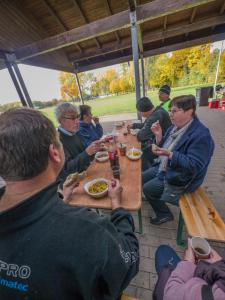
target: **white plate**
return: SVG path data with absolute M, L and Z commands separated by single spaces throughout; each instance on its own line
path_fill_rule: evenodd
M 132 149 L 127 150 L 126 155 L 130 160 L 136 160 L 140 159 L 142 155 L 142 151 L 140 149 L 134 148 Z M 137 152 L 140 154 L 137 156 L 133 156 L 129 155 L 133 152 Z
M 95 198 L 100 198 L 104 196 L 108 193 L 108 180 L 107 180 L 103 178 L 97 178 L 97 179 L 87 182 L 84 186 L 84 191 L 89 195 Z M 90 193 L 89 191 L 89 187 L 93 184 L 97 182 L 100 182 L 98 181 L 102 181 L 106 183 L 107 183 L 107 187 L 104 191 L 94 194 Z
M 95 159 L 100 162 L 104 162 L 108 160 L 109 158 L 108 152 L 106 151 L 100 151 L 95 154 Z M 105 154 L 104 155 L 106 156 L 101 157 L 101 155 Z

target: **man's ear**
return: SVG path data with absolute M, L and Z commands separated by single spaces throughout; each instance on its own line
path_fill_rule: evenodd
M 50 144 L 49 149 L 49 156 L 50 160 L 51 160 L 56 163 L 60 163 L 62 159 L 60 153 L 60 147 L 56 147 L 54 144 Z

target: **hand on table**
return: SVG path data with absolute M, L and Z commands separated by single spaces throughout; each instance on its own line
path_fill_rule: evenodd
M 109 181 L 109 187 L 108 194 L 111 200 L 112 209 L 117 209 L 115 208 L 121 207 L 121 201 L 122 191 L 123 189 L 121 185 L 120 184 L 119 180 L 114 179 Z

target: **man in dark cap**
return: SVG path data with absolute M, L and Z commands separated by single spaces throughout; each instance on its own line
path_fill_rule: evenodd
M 151 144 L 154 137 L 154 136 L 151 130 L 151 127 L 154 122 L 158 121 L 160 124 L 164 133 L 171 124 L 171 123 L 168 112 L 160 107 L 155 108 L 153 104 L 149 98 L 147 97 L 143 97 L 137 102 L 136 107 L 137 109 L 140 113 L 142 118 L 145 118 L 145 121 L 142 123 L 136 123 L 132 124 L 131 128 L 134 129 L 140 129 L 140 130 L 137 134 L 137 139 L 141 142 L 142 146 L 143 153 L 142 160 L 142 170 L 148 169 L 153 161 L 153 156 L 149 148 L 150 148 L 150 144 Z
M 164 85 L 160 87 L 159 92 L 159 99 L 161 102 L 161 104 L 159 106 L 165 110 L 168 111 L 168 109 L 170 101 L 171 100 L 169 96 L 170 96 L 171 89 L 169 85 Z

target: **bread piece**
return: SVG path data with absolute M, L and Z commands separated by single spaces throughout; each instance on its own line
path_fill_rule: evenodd
M 67 187 L 73 184 L 73 183 L 78 182 L 86 176 L 86 171 L 81 172 L 83 173 L 79 173 L 77 172 L 73 173 L 68 176 L 67 177 L 64 183 L 64 186 Z

